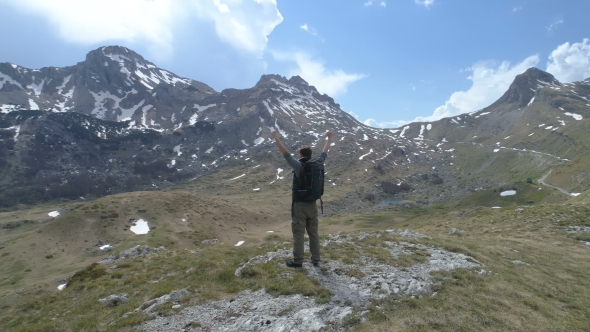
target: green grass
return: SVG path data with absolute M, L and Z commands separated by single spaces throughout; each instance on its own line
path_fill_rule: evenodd
M 590 246 L 579 243 L 590 239 L 588 233 L 567 233 L 566 226 L 590 226 L 590 203 L 586 200 L 578 199 L 559 204 L 549 204 L 545 189 L 539 191 L 537 186 L 513 182 L 507 189 L 517 186 L 517 195 L 499 199 L 499 188 L 479 192 L 458 202 L 402 211 L 377 211 L 321 218 L 321 234 L 345 230 L 372 231 L 409 228 L 430 238 L 406 238 L 385 232 L 343 243 L 334 243 L 322 249 L 322 260 L 336 260 L 349 264 L 357 264 L 365 257 L 401 268 L 409 268 L 430 259 L 428 252 L 419 245 L 430 246 L 468 255 L 484 265 L 485 273 L 462 269 L 446 272 L 432 271 L 434 297 L 427 293 L 415 298 L 394 294 L 384 299 L 374 300 L 368 308 L 353 308 L 355 313 L 344 318 L 343 325 L 354 331 L 583 331 L 590 329 L 590 283 L 587 273 L 590 268 Z M 252 257 L 281 248 L 290 248 L 290 237 L 283 235 L 262 235 L 256 246 L 235 248 L 228 245 L 203 246 L 195 253 L 180 248 L 177 243 L 191 243 L 197 239 L 191 231 L 178 231 L 163 223 L 147 238 L 150 246 L 174 244 L 172 249 L 154 255 L 118 263 L 116 268 L 106 268 L 101 265 L 88 265 L 75 273 L 63 292 L 40 292 L 21 303 L 13 305 L 0 315 L 0 331 L 133 331 L 137 325 L 152 317 L 142 313 L 134 313 L 124 317 L 144 302 L 186 287 L 192 294 L 180 301 L 184 306 L 195 305 L 234 296 L 244 290 L 266 289 L 274 296 L 296 294 L 311 296 L 320 304 L 330 302 L 331 293 L 317 282 L 307 277 L 305 269 L 288 269 L 278 262 L 257 265 L 243 270 L 241 277 L 234 277 L 235 268 Z M 109 216 L 115 205 L 110 199 L 85 205 L 75 213 L 91 210 Z M 116 306 L 96 302 L 101 298 L 120 293 L 129 293 L 129 302 Z M 11 278 L 19 278 L 17 271 L 26 271 L 28 266 L 19 263 L 15 253 L 10 251 Z M 409 243 L 402 244 L 406 254 L 393 257 L 386 248 L 386 242 Z M 333 272 L 358 278 L 366 277 L 360 269 L 350 267 Z M 168 304 L 157 307 L 158 315 L 172 315 L 177 311 Z M 154 210 L 150 216 L 161 222 L 165 216 Z M 492 210 L 489 206 L 498 202 L 505 204 L 501 210 Z M 449 235 L 451 227 L 465 231 L 459 235 Z M 136 244 L 130 240 L 116 250 L 121 250 Z M 250 219 L 254 223 L 259 214 L 257 209 Z M 263 200 L 271 194 L 261 193 L 257 199 Z M 360 314 L 364 309 L 366 322 L 361 323 Z M 130 204 L 134 211 L 143 209 Z M 119 204 L 119 218 L 124 218 Z M 288 315 L 292 312 L 287 309 L 281 315 Z M 232 198 L 237 202 L 244 198 Z
M 8 331 L 93 331 L 97 329 L 113 331 L 129 330 L 149 317 L 142 313 L 135 313 L 125 318 L 121 317 L 126 313 L 131 312 L 144 302 L 182 288 L 187 288 L 193 295 L 180 301 L 186 305 L 200 304 L 235 294 L 247 289 L 258 289 L 265 288 L 273 295 L 301 294 L 315 297 L 318 303 L 327 303 L 332 295 L 317 282 L 308 278 L 304 270 L 291 271 L 281 264 L 273 263 L 258 265 L 250 269 L 245 269 L 242 277 L 235 277 L 234 273 L 239 264 L 256 255 L 272 249 L 267 247 L 255 250 L 236 249 L 220 246 L 210 246 L 196 254 L 185 251 L 167 251 L 154 255 L 122 262 L 116 269 L 107 269 L 104 265 L 93 264 L 74 274 L 64 291 L 54 294 L 38 297 L 23 303 L 6 314 L 0 317 L 0 329 Z M 121 293 L 129 293 L 129 302 L 116 307 L 109 304 L 97 303 L 98 299 Z M 169 304 L 163 304 L 156 309 L 160 315 L 172 315 L 176 310 Z M 290 273 L 290 277 L 285 277 L 285 272 Z
M 353 326 L 353 331 L 520 331 L 585 331 L 590 329 L 590 281 L 585 275 L 590 265 L 589 248 L 571 238 L 585 233 L 567 234 L 562 228 L 571 225 L 587 225 L 590 209 L 586 204 L 547 204 L 521 211 L 513 209 L 491 213 L 481 210 L 448 218 L 449 214 L 432 215 L 428 223 L 418 220 L 412 220 L 417 230 L 434 236 L 430 239 L 419 239 L 421 243 L 471 255 L 484 264 L 489 273 L 479 274 L 463 269 L 446 272 L 435 272 L 431 274 L 438 285 L 434 287 L 437 295 L 414 299 L 401 296 L 375 301 L 375 305 L 367 317 L 368 323 Z M 447 230 L 458 221 L 465 232 L 461 237 L 449 235 Z M 525 262 L 530 265 L 517 264 L 513 261 Z

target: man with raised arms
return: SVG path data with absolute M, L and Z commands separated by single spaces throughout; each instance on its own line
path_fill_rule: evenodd
M 292 218 L 293 248 L 293 259 L 286 262 L 286 266 L 295 268 L 302 267 L 304 256 L 304 237 L 306 230 L 309 237 L 309 245 L 311 253 L 311 261 L 314 266 L 318 266 L 320 261 L 320 250 L 318 226 L 318 210 L 316 201 L 308 202 L 297 200 L 296 185 L 301 172 L 302 165 L 311 160 L 312 154 L 312 149 L 308 146 L 302 146 L 299 150 L 299 159 L 295 159 L 292 155 L 282 143 L 276 130 L 272 130 L 272 135 L 280 151 L 293 169 L 294 176 L 291 214 Z M 319 156 L 315 160 L 320 163 L 323 163 L 327 157 L 327 153 L 331 145 L 333 134 L 327 131 L 326 135 L 327 139 L 323 149 Z

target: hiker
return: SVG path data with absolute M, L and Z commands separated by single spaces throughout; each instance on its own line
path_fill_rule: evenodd
M 297 268 L 302 267 L 304 256 L 304 235 L 306 231 L 309 237 L 309 245 L 311 253 L 311 261 L 314 266 L 318 266 L 320 261 L 320 249 L 318 227 L 318 211 L 316 201 L 306 202 L 299 199 L 296 191 L 302 167 L 306 162 L 311 160 L 312 152 L 310 146 L 302 146 L 299 150 L 299 158 L 297 161 L 282 143 L 279 138 L 278 132 L 274 129 L 271 133 L 280 151 L 293 169 L 294 176 L 293 183 L 292 205 L 291 209 L 293 242 L 293 259 L 286 262 L 287 267 Z M 323 175 L 323 163 L 327 156 L 328 151 L 332 142 L 333 133 L 326 132 L 327 139 L 323 150 L 315 160 L 322 165 L 322 177 Z

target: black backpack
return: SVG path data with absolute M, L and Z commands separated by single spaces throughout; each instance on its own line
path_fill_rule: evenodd
M 324 192 L 324 167 L 323 163 L 316 160 L 310 160 L 302 163 L 299 175 L 293 177 L 293 197 L 295 202 L 313 202 L 320 199 L 323 213 L 323 202 L 321 198 Z

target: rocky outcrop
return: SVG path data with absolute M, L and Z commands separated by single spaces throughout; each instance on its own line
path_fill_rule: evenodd
M 469 269 L 473 273 L 488 273 L 482 264 L 468 256 L 425 245 L 404 242 L 390 241 L 389 236 L 419 239 L 428 236 L 409 230 L 392 230 L 382 232 L 339 234 L 331 234 L 327 240 L 322 243 L 323 250 L 333 250 L 337 253 L 340 245 L 353 245 L 359 251 L 354 263 L 344 263 L 338 259 L 322 262 L 318 268 L 304 263 L 309 277 L 316 280 L 332 293 L 329 303 L 317 304 L 314 298 L 302 296 L 301 294 L 273 297 L 263 289 L 256 291 L 247 290 L 231 298 L 183 308 L 179 305 L 174 306 L 178 311 L 171 315 L 161 316 L 155 310 L 148 312 L 156 317 L 142 323 L 139 327 L 147 331 L 176 330 L 199 328 L 209 331 L 284 331 L 300 332 L 318 330 L 325 331 L 340 331 L 345 327 L 347 318 L 362 322 L 368 312 L 367 308 L 371 300 L 393 296 L 421 297 L 426 296 L 436 296 L 431 287 L 433 283 L 430 271 L 448 271 L 459 268 Z M 258 264 L 277 264 L 284 265 L 284 261 L 292 255 L 289 250 L 280 249 L 251 259 L 236 270 L 235 275 L 239 277 L 250 268 Z M 403 267 L 380 261 L 364 250 L 376 249 L 373 244 L 380 240 L 393 259 L 418 253 L 426 256 L 411 263 L 403 263 Z M 142 307 L 151 308 L 159 301 L 154 300 L 146 302 Z M 287 272 L 281 276 L 286 279 L 292 277 L 291 273 Z
M 153 254 L 167 249 L 163 247 L 155 248 L 151 248 L 146 245 L 141 246 L 139 245 L 132 248 L 122 251 L 118 256 L 114 254 L 109 255 L 108 257 L 98 262 L 101 264 L 113 264 L 124 260 L 129 259 L 140 257 Z
M 98 300 L 99 303 L 106 303 L 112 306 L 117 306 L 124 303 L 128 302 L 128 295 L 127 293 L 124 293 L 120 294 L 114 294 L 104 298 Z
M 274 298 L 263 289 L 254 292 L 248 291 L 240 294 L 234 298 L 211 302 L 205 305 L 185 308 L 176 315 L 166 317 L 158 316 L 151 320 L 145 322 L 139 326 L 146 331 L 179 330 L 189 330 L 193 328 L 199 328 L 205 331 L 289 331 L 294 332 L 321 331 L 337 331 L 345 317 L 352 313 L 353 308 L 349 306 L 339 306 L 331 304 L 317 305 L 313 299 L 301 295 L 281 296 Z

